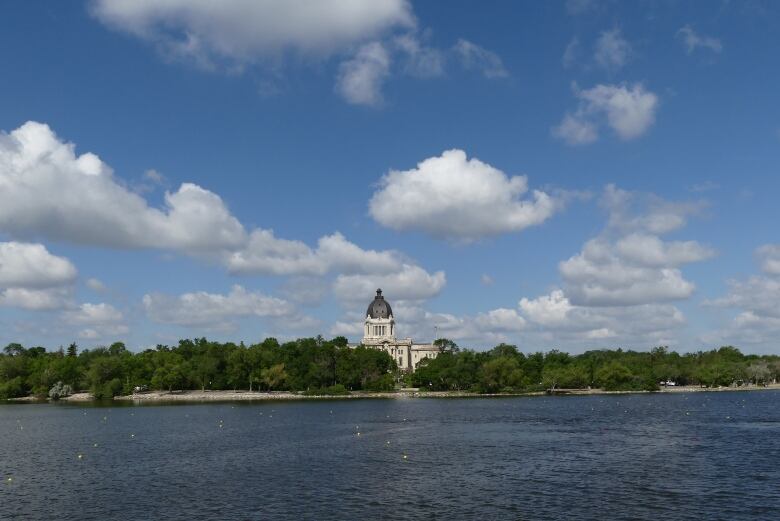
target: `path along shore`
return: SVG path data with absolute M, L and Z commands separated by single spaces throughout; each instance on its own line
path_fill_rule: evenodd
M 597 395 L 646 394 L 650 391 L 606 391 L 599 389 L 556 389 L 552 391 L 513 393 L 481 394 L 463 391 L 421 391 L 414 388 L 390 392 L 353 392 L 343 395 L 309 395 L 291 392 L 231 391 L 227 390 L 211 391 L 201 391 L 193 390 L 168 392 L 164 391 L 153 391 L 115 397 L 113 400 L 138 403 L 245 401 L 267 401 L 336 399 L 403 399 L 426 398 L 473 398 L 492 397 L 558 395 Z M 695 386 L 684 386 L 664 387 L 655 393 L 725 392 L 769 390 L 780 390 L 780 383 L 763 386 L 717 387 L 710 388 Z M 82 392 L 60 399 L 65 402 L 86 402 L 93 401 L 93 397 L 90 393 Z M 9 401 L 33 402 L 40 401 L 34 397 L 15 398 Z

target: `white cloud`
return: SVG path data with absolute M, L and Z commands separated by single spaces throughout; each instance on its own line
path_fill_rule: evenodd
M 98 279 L 94 278 L 89 278 L 86 282 L 87 287 L 93 291 L 100 293 L 105 292 L 108 288 L 103 282 Z
M 595 142 L 598 138 L 598 130 L 596 125 L 587 119 L 579 115 L 566 114 L 560 124 L 552 129 L 553 136 L 563 140 L 568 144 L 573 145 L 583 145 Z
M 575 87 L 575 95 L 581 100 L 575 113 L 566 114 L 561 124 L 553 129 L 553 135 L 562 139 L 571 144 L 588 144 L 594 142 L 598 136 L 597 127 L 602 124 L 602 120 L 623 140 L 636 139 L 645 133 L 654 122 L 658 104 L 658 97 L 640 84 L 634 84 L 633 86 L 621 85 L 598 85 L 590 89 L 580 90 Z
M 436 77 L 444 74 L 445 55 L 440 50 L 423 45 L 415 35 L 411 34 L 406 34 L 395 38 L 394 42 L 396 47 L 406 56 L 406 62 L 404 66 L 405 72 L 410 75 L 423 78 Z
M 115 248 L 150 248 L 183 253 L 222 262 L 229 271 L 236 274 L 305 275 L 324 275 L 330 272 L 353 273 L 398 272 L 408 260 L 396 251 L 364 250 L 337 233 L 321 237 L 315 249 L 300 241 L 277 238 L 271 230 L 255 229 L 248 233 L 243 226 L 230 212 L 219 196 L 191 183 L 183 183 L 177 192 L 165 194 L 165 208 L 152 208 L 143 197 L 125 188 L 121 180 L 115 179 L 109 166 L 92 153 L 76 156 L 74 145 L 63 142 L 44 124 L 29 122 L 9 134 L 0 134 L 0 232 L 23 238 L 38 238 Z M 2 243 L 13 259 L 0 266 L 0 288 L 4 286 L 3 278 L 19 277 L 18 271 L 23 263 L 27 274 L 26 286 L 29 290 L 35 279 L 41 283 L 50 278 L 63 277 L 72 282 L 76 270 L 64 259 L 48 256 L 44 246 L 19 243 Z
M 553 291 L 548 295 L 541 296 L 533 300 L 523 297 L 519 303 L 519 307 L 530 320 L 536 323 L 546 326 L 562 326 L 567 323 L 572 306 L 562 290 L 558 289 Z
M 343 62 L 340 66 L 336 85 L 336 89 L 346 101 L 354 104 L 372 106 L 380 105 L 383 100 L 381 89 L 383 83 L 388 76 L 391 60 L 388 52 L 381 42 L 371 42 L 361 47 L 352 59 Z
M 598 347 L 606 347 L 603 342 L 609 340 L 609 345 L 618 346 L 648 347 L 667 343 L 685 323 L 685 319 L 681 311 L 674 306 L 666 304 L 646 304 L 631 306 L 617 306 L 597 307 L 579 306 L 572 303 L 562 290 L 558 289 L 534 299 L 523 298 L 518 304 L 522 314 L 530 321 L 527 329 L 530 333 L 535 332 L 548 342 L 554 342 L 559 345 L 568 344 L 581 349 L 592 341 L 598 341 Z
M 72 300 L 72 289 L 68 287 L 57 287 L 41 289 L 32 289 L 16 287 L 4 289 L 0 288 L 0 306 L 7 307 L 14 307 L 28 310 L 39 311 L 63 309 L 71 304 Z
M 662 241 L 658 236 L 645 234 L 634 233 L 620 239 L 615 245 L 615 251 L 620 257 L 637 265 L 649 267 L 679 266 L 688 263 L 703 261 L 715 255 L 713 250 L 695 241 Z
M 74 325 L 102 325 L 115 324 L 120 322 L 124 319 L 122 313 L 111 305 L 106 303 L 93 304 L 89 303 L 83 303 L 76 309 L 63 312 L 63 317 L 67 323 Z
M 329 333 L 333 336 L 344 336 L 353 340 L 354 341 L 359 341 L 358 339 L 362 337 L 363 331 L 363 324 L 357 320 L 352 322 L 338 321 L 331 327 Z
M 765 245 L 756 249 L 756 257 L 765 275 L 754 275 L 742 280 L 734 279 L 728 281 L 728 293 L 722 297 L 703 303 L 707 306 L 725 308 L 736 310 L 736 315 L 720 329 L 704 336 L 705 341 L 736 345 L 746 343 L 769 352 L 776 351 L 780 334 L 780 271 L 774 271 L 778 266 L 771 263 L 777 251 L 775 245 Z
M 459 39 L 455 45 L 454 50 L 464 68 L 468 69 L 479 70 L 485 77 L 490 79 L 507 77 L 509 74 L 504 65 L 502 60 L 497 54 L 467 40 L 463 39 Z
M 694 284 L 684 279 L 679 267 L 714 256 L 713 250 L 695 241 L 665 241 L 658 235 L 680 228 L 697 204 L 669 202 L 653 195 L 625 191 L 608 184 L 599 204 L 609 212 L 606 228 L 596 237 L 587 241 L 580 252 L 559 264 L 563 287 L 532 299 L 525 297 L 517 303 L 520 313 L 528 322 L 525 332 L 527 338 L 548 344 L 567 345 L 579 349 L 592 345 L 599 347 L 614 346 L 647 347 L 672 343 L 686 321 L 682 312 L 669 302 L 689 298 L 694 290 Z
M 624 256 L 609 242 L 603 239 L 593 239 L 586 243 L 582 252 L 561 263 L 559 269 L 566 284 L 567 294 L 578 304 L 594 306 L 634 305 L 646 303 L 685 299 L 691 296 L 695 286 L 683 278 L 680 270 L 672 267 L 649 267 Z
M 720 53 L 722 50 L 722 45 L 719 39 L 703 35 L 697 34 L 689 24 L 679 29 L 676 36 L 682 41 L 686 47 L 687 54 L 691 54 L 698 49 L 708 49 L 716 53 Z
M 455 149 L 444 152 L 441 156 L 429 158 L 418 164 L 416 168 L 405 171 L 392 170 L 381 180 L 381 187 L 372 197 L 369 204 L 370 215 L 382 225 L 397 230 L 419 230 L 435 237 L 465 240 L 473 240 L 485 236 L 517 231 L 542 223 L 558 209 L 559 202 L 544 192 L 534 190 L 532 199 L 521 199 L 528 189 L 526 176 L 508 177 L 505 173 L 475 158 L 468 159 L 464 151 Z
M 480 282 L 485 286 L 491 286 L 494 284 L 494 280 L 490 275 L 486 274 L 482 274 L 480 277 Z
M 768 275 L 780 275 L 780 244 L 767 244 L 760 247 L 756 251 L 756 255 L 760 262 L 762 271 Z
M 286 301 L 257 292 L 250 292 L 236 284 L 227 295 L 201 292 L 185 293 L 176 297 L 159 293 L 145 294 L 142 301 L 148 317 L 156 322 L 191 327 L 228 330 L 235 328 L 235 319 L 245 317 L 269 317 L 273 318 L 294 315 L 294 307 Z
M 411 336 L 415 341 L 420 342 L 428 341 L 435 336 L 466 342 L 471 346 L 481 348 L 507 341 L 524 330 L 527 322 L 513 309 L 500 308 L 477 314 L 460 316 L 448 313 L 431 312 L 417 306 L 403 304 L 397 305 L 393 304 L 398 329 L 401 334 Z
M 78 271 L 68 259 L 53 255 L 41 244 L 35 244 L 15 242 L 0 242 L 0 288 L 45 288 L 73 283 Z
M 60 309 L 68 305 L 72 297 L 72 285 L 77 275 L 77 270 L 68 259 L 51 254 L 44 245 L 16 242 L 0 242 L 0 307 L 15 307 L 30 310 L 45 310 Z
M 562 64 L 564 68 L 569 68 L 575 65 L 579 59 L 581 54 L 582 48 L 578 37 L 575 36 L 567 45 L 564 51 L 562 58 Z
M 327 55 L 379 36 L 384 32 L 395 27 L 413 27 L 415 22 L 411 6 L 407 0 L 320 0 L 313 2 L 306 0 L 221 0 L 217 2 L 209 0 L 93 0 L 91 12 L 104 24 L 155 44 L 162 53 L 171 58 L 185 58 L 207 67 L 224 60 L 236 67 L 289 52 L 307 55 Z
M 620 29 L 617 28 L 610 31 L 605 31 L 601 33 L 595 44 L 594 59 L 596 64 L 601 67 L 608 70 L 616 70 L 624 66 L 630 59 L 632 55 L 632 48 L 629 42 L 623 38 Z
M 336 297 L 343 302 L 348 303 L 362 302 L 378 288 L 385 288 L 387 297 L 392 301 L 418 301 L 431 298 L 439 294 L 446 284 L 446 276 L 442 270 L 431 274 L 418 266 L 407 264 L 403 264 L 400 270 L 394 273 L 381 273 L 357 275 L 340 275 L 336 277 L 333 286 Z
M 89 303 L 83 303 L 77 307 L 63 312 L 62 319 L 67 325 L 83 327 L 78 331 L 78 336 L 83 339 L 94 340 L 106 337 L 116 337 L 128 334 L 129 328 L 124 323 L 124 317 L 122 313 L 110 304 L 104 303 L 93 304 Z
M 567 14 L 571 16 L 575 16 L 584 14 L 597 8 L 597 0 L 567 0 L 565 6 Z
M 675 231 L 685 226 L 690 216 L 700 214 L 706 205 L 700 201 L 686 202 L 668 201 L 653 194 L 625 191 L 611 184 L 606 186 L 600 201 L 600 206 L 609 212 L 608 227 L 624 234 L 639 232 L 660 235 Z
M 14 236 L 29 238 L 36 237 L 118 248 L 154 247 L 195 253 L 220 248 L 236 248 L 246 239 L 243 227 L 228 211 L 219 196 L 196 185 L 185 183 L 175 193 L 166 193 L 164 210 L 151 208 L 143 198 L 128 190 L 114 179 L 111 169 L 91 152 L 76 156 L 74 145 L 60 141 L 46 124 L 28 122 L 9 134 L 0 134 L 0 225 L 0 229 Z
M 276 238 L 271 230 L 256 230 L 251 234 L 247 247 L 231 254 L 226 262 L 231 273 L 244 274 L 305 275 L 323 275 L 331 271 L 340 271 L 350 273 L 365 273 L 395 271 L 399 270 L 403 262 L 403 258 L 398 252 L 386 251 L 364 250 L 349 241 L 341 234 L 337 233 L 319 238 L 317 249 L 312 249 L 303 242 Z
M 495 332 L 505 331 L 514 332 L 523 330 L 526 325 L 525 319 L 517 313 L 516 309 L 498 308 L 485 313 L 478 314 L 475 319 L 475 323 L 481 330 Z
M 590 306 L 638 305 L 685 299 L 691 296 L 695 288 L 694 284 L 684 279 L 679 268 L 684 265 L 708 259 L 716 253 L 712 249 L 695 241 L 664 241 L 658 236 L 683 226 L 688 215 L 696 210 L 697 204 L 669 202 L 652 195 L 632 193 L 607 185 L 600 203 L 609 213 L 607 228 L 601 235 L 586 242 L 581 252 L 560 263 L 559 269 L 564 280 L 566 294 L 575 304 Z

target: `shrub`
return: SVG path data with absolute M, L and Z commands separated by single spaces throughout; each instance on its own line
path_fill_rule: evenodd
M 337 384 L 329 387 L 312 389 L 311 389 L 304 392 L 303 394 L 309 396 L 332 396 L 345 395 L 350 393 L 342 384 Z
M 377 378 L 367 381 L 365 385 L 365 390 L 370 391 L 392 391 L 394 388 L 394 380 L 392 374 L 385 374 Z
M 48 395 L 51 400 L 56 401 L 62 398 L 72 395 L 73 391 L 71 386 L 60 381 L 59 381 L 52 386 L 52 388 L 48 391 Z
M 122 382 L 117 378 L 115 378 L 102 385 L 92 389 L 92 392 L 95 399 L 100 400 L 102 399 L 107 400 L 111 399 L 122 391 Z
M 0 399 L 6 399 L 24 396 L 26 394 L 24 390 L 23 381 L 22 377 L 17 377 L 7 381 L 3 384 L 0 384 Z

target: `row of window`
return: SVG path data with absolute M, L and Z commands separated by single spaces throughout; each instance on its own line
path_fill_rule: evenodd
M 373 328 L 373 336 L 386 336 L 387 334 L 387 325 L 374 325 Z M 392 328 L 390 328 L 390 334 L 392 334 Z

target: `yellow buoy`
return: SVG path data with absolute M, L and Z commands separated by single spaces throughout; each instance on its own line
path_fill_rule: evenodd
M 409 457 L 405 454 L 402 455 L 404 456 L 402 456 L 404 460 L 407 460 L 408 458 Z
M 83 459 L 83 454 L 78 454 L 78 456 L 77 456 L 79 460 Z
M 10 483 L 13 481 L 13 478 L 9 477 L 8 479 L 7 477 L 7 482 Z

